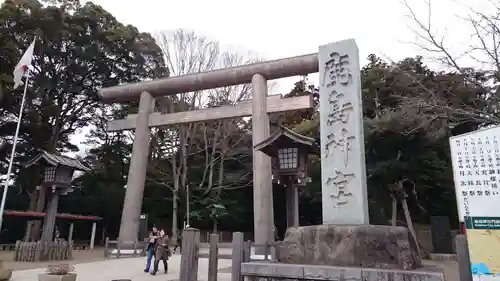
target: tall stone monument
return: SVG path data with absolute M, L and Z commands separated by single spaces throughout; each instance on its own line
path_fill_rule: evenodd
M 360 72 L 359 51 L 353 38 L 320 46 L 318 56 L 320 80 L 320 119 L 321 141 L 322 199 L 323 224 L 339 224 L 360 225 L 369 223 L 364 144 L 362 102 Z
M 243 263 L 241 269 L 245 280 L 257 280 L 261 278 L 272 280 L 285 278 L 289 280 L 376 280 L 381 281 L 400 280 L 444 281 L 443 273 L 438 270 L 420 270 L 422 263 L 415 241 L 406 227 L 382 225 L 369 225 L 363 128 L 363 121 L 359 58 L 358 49 L 354 40 L 350 39 L 325 45 L 319 47 L 318 62 L 320 77 L 320 112 L 323 224 L 288 228 L 283 242 L 276 251 L 278 263 Z

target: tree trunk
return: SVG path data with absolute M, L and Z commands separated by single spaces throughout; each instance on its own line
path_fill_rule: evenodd
M 33 221 L 27 221 L 26 226 L 25 234 L 23 240 L 25 242 L 30 242 L 30 237 L 32 232 L 31 232 L 33 224 Z
M 219 164 L 218 177 L 218 187 L 217 189 L 219 194 L 222 186 L 223 186 L 224 174 L 224 163 L 225 159 L 224 155 L 221 155 Z
M 181 125 L 181 132 L 179 141 L 180 163 L 180 175 L 177 176 L 180 178 L 180 182 L 178 183 L 177 192 L 182 188 L 186 194 L 186 224 L 190 224 L 190 212 L 189 203 L 190 191 L 187 187 L 188 183 L 187 177 L 188 171 L 187 160 L 188 154 L 187 147 L 187 143 L 189 136 L 190 129 L 192 124 L 187 125 Z
M 215 198 L 216 198 L 218 202 L 220 198 L 221 188 L 223 183 L 224 177 L 224 158 L 225 157 L 221 156 L 219 164 L 218 177 L 218 186 L 215 191 Z M 218 220 L 219 219 L 215 218 L 213 220 L 213 233 L 217 233 L 218 229 Z
M 397 200 L 395 196 L 394 197 L 392 203 L 392 220 L 391 222 L 392 226 L 396 226 L 397 224 Z
M 31 233 L 34 221 L 28 220 L 30 221 L 27 221 L 25 233 L 23 241 L 28 242 L 29 242 L 31 237 Z M 29 194 L 30 200 L 28 211 L 35 211 L 36 207 L 37 200 L 37 196 L 36 195 L 37 191 L 36 190 L 31 194 L 32 193 Z
M 38 197 L 35 211 L 38 212 L 43 212 L 45 208 L 46 202 L 47 193 L 45 189 L 41 187 L 39 191 L 38 189 Z M 31 240 L 34 241 L 38 241 L 40 238 L 41 234 L 42 220 L 37 220 L 32 224 L 31 235 Z
M 218 229 L 218 223 L 216 218 L 214 218 L 213 221 L 213 233 L 217 233 Z
M 178 183 L 175 183 L 176 186 L 172 192 L 172 234 L 171 236 L 173 241 L 177 241 L 178 233 L 178 191 L 179 193 L 178 187 Z
M 31 242 L 32 241 L 37 241 L 41 238 L 41 233 L 43 220 L 38 220 L 34 221 L 28 222 L 26 231 L 25 236 L 25 240 L 30 240 L 28 237 L 31 237 Z M 38 191 L 35 191 L 33 197 L 30 197 L 30 211 L 33 211 L 31 208 L 32 200 L 37 203 L 34 209 L 34 211 L 39 212 L 44 212 L 45 209 L 47 193 L 45 189 L 40 186 Z M 47 152 L 52 153 L 56 152 L 57 145 L 59 134 L 61 129 L 59 124 L 52 127 L 52 135 L 50 139 L 49 143 L 45 149 Z M 43 179 L 43 170 L 40 172 Z
M 187 182 L 187 174 L 188 170 L 187 163 L 187 139 L 189 135 L 189 130 L 190 130 L 189 126 L 187 129 L 184 125 L 181 125 L 181 136 L 179 141 L 180 153 L 181 177 L 180 187 L 185 189 Z
M 174 185 L 172 191 L 172 224 L 171 228 L 172 234 L 171 236 L 173 241 L 177 242 L 178 232 L 178 208 L 179 186 L 179 169 L 177 163 L 177 161 L 174 150 L 172 148 L 171 154 L 173 155 L 171 160 L 172 176 L 174 183 Z M 182 138 L 182 135 L 180 135 L 180 138 Z

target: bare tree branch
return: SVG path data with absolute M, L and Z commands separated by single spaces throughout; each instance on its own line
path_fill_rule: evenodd
M 208 194 L 214 186 L 221 187 L 221 184 L 214 185 L 214 176 L 218 173 L 224 175 L 216 168 L 224 166 L 216 164 L 223 161 L 234 142 L 234 126 L 238 126 L 241 118 L 233 120 L 225 120 L 194 124 L 183 124 L 153 129 L 153 137 L 152 154 L 156 160 L 156 166 L 152 171 L 163 178 L 161 181 L 163 185 L 169 187 L 173 194 L 172 219 L 172 234 L 177 236 L 177 220 L 179 192 L 184 191 L 188 183 L 188 158 L 204 155 L 204 161 L 203 174 L 197 184 L 198 188 L 206 188 Z M 245 56 L 235 52 L 222 52 L 218 42 L 196 34 L 192 31 L 179 29 L 171 32 L 162 32 L 157 35 L 157 43 L 163 51 L 166 64 L 172 76 L 177 76 L 251 63 L 255 59 L 249 55 Z M 164 113 L 170 113 L 230 104 L 248 99 L 250 92 L 250 85 L 238 85 L 203 91 L 184 93 L 159 99 L 156 101 L 158 109 Z M 161 185 L 156 176 L 150 182 Z
M 462 70 L 455 57 L 444 43 L 445 37 L 438 38 L 431 28 L 432 22 L 432 9 L 431 0 L 421 0 L 427 7 L 427 17 L 425 22 L 418 17 L 413 8 L 409 5 L 407 0 L 401 0 L 401 2 L 406 8 L 408 12 L 408 16 L 412 22 L 416 25 L 416 28 L 410 28 L 422 43 L 417 42 L 413 43 L 426 52 L 440 54 L 436 59 L 440 62 L 462 73 Z

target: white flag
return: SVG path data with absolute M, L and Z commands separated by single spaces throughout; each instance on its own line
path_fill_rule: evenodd
M 12 87 L 15 89 L 21 84 L 22 78 L 26 73 L 28 69 L 32 62 L 33 55 L 35 43 L 35 38 L 33 41 L 25 52 L 16 66 L 13 73 L 14 86 Z

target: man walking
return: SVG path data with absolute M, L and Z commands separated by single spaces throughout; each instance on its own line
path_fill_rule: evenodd
M 152 230 L 149 235 L 149 239 L 147 247 L 147 257 L 146 266 L 144 270 L 144 272 L 148 273 L 150 269 L 152 258 L 153 258 L 157 243 L 158 235 L 158 228 L 157 230 L 156 226 L 153 226 Z
M 167 262 L 170 255 L 169 245 L 169 239 L 168 235 L 166 235 L 164 230 L 162 228 L 159 232 L 159 236 L 157 242 L 155 254 L 155 259 L 153 272 L 151 272 L 151 275 L 156 275 L 156 274 L 158 270 L 160 260 L 164 261 L 163 262 L 165 275 L 167 273 L 168 269 L 168 264 Z

